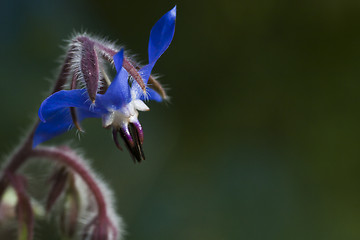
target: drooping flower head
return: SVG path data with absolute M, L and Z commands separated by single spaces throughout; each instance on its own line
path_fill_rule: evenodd
M 133 157 L 139 162 L 145 158 L 142 148 L 143 140 L 143 131 L 138 118 L 138 112 L 150 110 L 144 102 L 146 100 L 162 101 L 162 96 L 155 90 L 148 88 L 144 91 L 137 81 L 132 81 L 132 75 L 123 67 L 124 57 L 124 50 L 122 49 L 112 57 L 117 73 L 114 79 L 108 87 L 105 93 L 97 93 L 95 100 L 90 100 L 87 89 L 63 90 L 56 92 L 43 101 L 39 110 L 39 117 L 41 121 L 38 126 L 33 139 L 33 148 L 39 144 L 65 132 L 74 126 L 72 110 L 76 112 L 77 120 L 81 121 L 86 118 L 102 118 L 103 127 L 112 129 L 114 141 L 117 147 L 121 149 L 118 139 L 118 133 L 124 140 L 126 145 Z M 170 44 L 174 35 L 176 14 L 176 7 L 165 14 L 153 27 L 150 34 L 148 49 L 148 64 L 141 68 L 138 72 L 144 85 L 147 85 L 152 70 L 156 62 L 159 58 L 166 50 Z

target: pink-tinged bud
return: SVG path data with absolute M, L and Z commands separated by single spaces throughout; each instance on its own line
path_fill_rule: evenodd
M 17 203 L 17 198 L 16 193 L 13 188 L 9 187 L 4 193 L 0 203 L 0 226 L 4 224 L 9 220 L 11 219 L 15 219 L 15 207 Z
M 50 178 L 49 181 L 51 184 L 51 188 L 47 197 L 46 204 L 46 211 L 48 214 L 59 197 L 64 191 L 69 175 L 68 171 L 65 167 L 61 167 L 55 171 L 54 172 Z
M 80 209 L 80 201 L 79 194 L 76 188 L 75 180 L 75 176 L 71 173 L 69 176 L 68 182 L 69 180 L 69 184 L 65 197 L 65 201 L 60 216 L 60 227 L 63 234 L 69 238 L 73 238 L 75 234 L 77 231 L 78 225 L 78 221 Z

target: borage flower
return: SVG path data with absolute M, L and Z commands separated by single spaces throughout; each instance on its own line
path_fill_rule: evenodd
M 69 129 L 73 127 L 73 121 L 71 115 L 70 108 L 75 107 L 79 122 L 86 118 L 102 118 L 103 127 L 108 128 L 112 128 L 114 142 L 119 149 L 121 149 L 118 139 L 118 133 L 124 140 L 126 145 L 133 157 L 138 161 L 145 159 L 142 148 L 143 140 L 143 131 L 138 118 L 138 111 L 145 111 L 150 110 L 143 101 L 148 100 L 162 101 L 162 97 L 153 89 L 147 89 L 146 94 L 141 88 L 137 81 L 133 81 L 129 74 L 122 66 L 124 55 L 123 49 L 113 56 L 114 63 L 117 73 L 115 77 L 104 94 L 97 94 L 94 104 L 90 99 L 86 89 L 67 90 L 62 90 L 55 93 L 42 102 L 39 111 L 39 117 L 41 121 L 36 130 L 33 140 L 33 147 L 56 136 L 65 132 Z M 174 35 L 176 14 L 176 7 L 164 15 L 153 27 L 150 34 L 148 49 L 148 57 L 149 63 L 140 69 L 139 72 L 145 85 L 146 85 L 152 70 L 156 62 L 159 58 L 166 50 L 170 44 Z

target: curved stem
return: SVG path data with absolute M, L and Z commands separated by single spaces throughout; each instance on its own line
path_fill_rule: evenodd
M 7 174 L 10 173 L 15 173 L 24 163 L 29 157 L 29 156 L 33 149 L 32 148 L 32 140 L 38 124 L 39 124 L 39 119 L 34 125 L 33 129 L 32 130 L 20 145 L 15 151 L 3 171 L 2 175 L 0 179 L 0 201 L 1 199 L 3 194 L 9 183 L 9 181 L 7 178 Z
M 69 167 L 74 171 L 82 178 L 89 188 L 93 194 L 98 206 L 98 210 L 99 216 L 106 216 L 106 202 L 102 192 L 100 188 L 93 175 L 89 169 L 81 163 L 82 159 L 78 156 L 69 148 L 63 149 L 65 148 L 45 147 L 39 147 L 35 149 L 27 148 L 28 145 L 26 140 L 25 144 L 14 154 L 9 163 L 5 169 L 2 176 L 0 180 L 0 199 L 9 182 L 8 175 L 9 173 L 14 174 L 25 162 L 25 161 L 31 157 L 38 157 L 45 158 L 59 162 Z
M 106 203 L 102 192 L 99 186 L 94 177 L 91 173 L 88 168 L 84 166 L 81 162 L 82 161 L 79 156 L 75 155 L 73 151 L 68 148 L 64 149 L 63 147 L 62 149 L 53 147 L 38 147 L 31 152 L 31 157 L 38 157 L 45 158 L 56 161 L 65 165 L 69 167 L 77 173 L 83 180 L 87 185 L 93 194 L 98 206 L 98 214 L 102 217 L 107 216 L 106 209 Z

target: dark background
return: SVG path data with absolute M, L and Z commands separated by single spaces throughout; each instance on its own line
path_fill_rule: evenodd
M 112 142 L 110 131 L 101 128 L 101 120 L 91 119 L 83 122 L 87 133 L 78 141 L 74 130 L 45 144 L 68 142 L 72 138 L 72 145 L 82 150 L 98 173 L 109 183 L 116 195 L 118 212 L 124 218 L 128 232 L 126 239 L 132 240 L 143 239 L 203 239 L 210 240 L 247 239 L 360 239 L 360 152 L 359 148 L 360 60 L 360 1 L 332 0 L 312 1 L 261 0 L 183 1 L 23 1 L 2 1 L 0 5 L 1 30 L 0 47 L 1 104 L 0 153 L 5 157 L 10 152 L 33 121 L 40 103 L 47 96 L 58 66 L 57 61 L 64 52 L 61 48 L 74 31 L 86 30 L 91 33 L 117 40 L 145 63 L 147 58 L 147 43 L 151 26 L 177 3 L 178 8 L 175 37 L 170 47 L 157 63 L 154 71 L 162 75 L 160 81 L 169 88 L 170 104 L 149 103 L 151 111 L 139 115 L 145 132 L 144 148 L 147 159 L 144 163 L 134 165 L 128 153 L 118 151 Z M 39 222 L 36 227 L 36 239 L 57 239 L 54 235 L 54 226 Z

